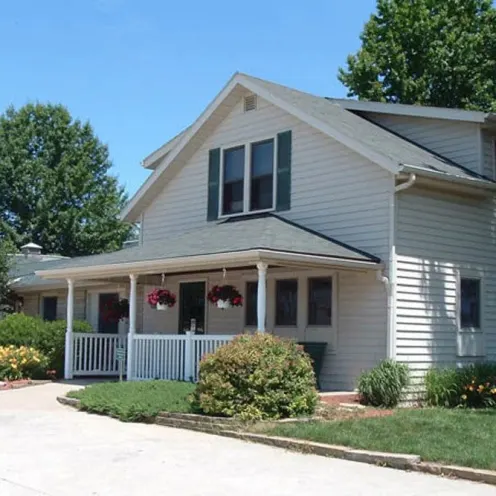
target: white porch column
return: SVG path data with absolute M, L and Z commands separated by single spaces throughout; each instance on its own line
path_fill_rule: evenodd
M 136 325 L 137 303 L 137 274 L 130 274 L 129 310 L 129 331 L 128 335 L 127 358 L 127 380 L 132 380 L 133 376 L 133 352 L 134 336 L 136 332 Z
M 257 332 L 265 332 L 266 312 L 266 280 L 268 265 L 262 262 L 257 263 L 258 276 L 257 299 Z
M 72 379 L 73 375 L 73 366 L 72 362 L 73 348 L 73 328 L 74 306 L 74 279 L 67 279 L 68 286 L 67 299 L 67 308 L 66 321 L 67 325 L 65 337 L 65 350 L 64 373 L 64 379 Z

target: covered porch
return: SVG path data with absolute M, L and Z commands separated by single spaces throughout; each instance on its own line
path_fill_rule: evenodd
M 67 379 L 80 376 L 118 375 L 122 368 L 128 380 L 167 379 L 197 381 L 199 361 L 204 354 L 212 352 L 241 333 L 263 332 L 294 339 L 301 343 L 320 343 L 325 345 L 324 368 L 329 369 L 339 351 L 339 329 L 346 330 L 342 323 L 349 319 L 349 308 L 343 308 L 340 299 L 349 304 L 351 284 L 355 287 L 361 286 L 369 300 L 371 291 L 384 296 L 384 288 L 377 276 L 381 269 L 380 262 L 369 255 L 271 216 L 263 220 L 258 238 L 269 228 L 278 239 L 261 242 L 271 247 L 253 248 L 254 241 L 244 239 L 245 249 L 223 251 L 221 231 L 227 228 L 234 239 L 241 233 L 232 228 L 242 226 L 245 231 L 254 220 L 234 223 L 228 222 L 209 230 L 211 235 L 203 244 L 201 252 L 182 256 L 151 258 L 150 247 L 139 247 L 73 261 L 66 267 L 40 273 L 41 277 L 67 279 L 67 323 L 65 375 Z M 105 286 L 117 288 L 129 301 L 129 318 L 113 333 L 82 334 L 73 332 L 74 304 L 74 287 L 84 279 L 89 284 L 96 281 Z M 243 306 L 221 309 L 207 299 L 207 294 L 214 285 L 234 285 L 243 297 Z M 163 287 L 175 293 L 177 303 L 165 311 L 154 309 L 147 302 L 147 296 L 153 289 Z M 170 252 L 164 242 L 162 254 Z M 126 359 L 122 362 L 118 359 L 123 353 Z M 97 263 L 106 259 L 114 263 Z M 129 256 L 137 259 L 125 261 Z

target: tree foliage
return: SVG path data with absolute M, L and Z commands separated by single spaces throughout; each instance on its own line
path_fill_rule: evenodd
M 39 244 L 48 252 L 69 256 L 87 255 L 118 249 L 127 237 L 130 227 L 119 220 L 118 215 L 126 199 L 123 189 L 118 185 L 116 178 L 109 174 L 111 164 L 107 147 L 96 137 L 90 124 L 72 119 L 67 109 L 61 105 L 43 104 L 28 104 L 18 110 L 11 106 L 0 118 L 0 223 L 0 232 L 18 246 L 31 241 Z
M 349 90 L 348 96 L 357 96 L 361 99 L 386 102 L 496 111 L 496 11 L 491 0 L 377 0 L 377 11 L 366 24 L 360 38 L 362 45 L 356 54 L 348 55 L 347 70 L 340 68 L 338 78 Z

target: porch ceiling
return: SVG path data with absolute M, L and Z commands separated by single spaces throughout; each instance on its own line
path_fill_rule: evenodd
M 377 269 L 381 263 L 377 257 L 271 214 L 257 216 L 241 217 L 220 221 L 209 226 L 158 242 L 121 250 L 117 252 L 65 260 L 47 270 L 38 270 L 35 274 L 47 279 L 74 278 L 98 278 L 111 276 L 126 275 L 130 273 L 150 274 L 162 271 L 177 272 L 219 267 L 235 267 L 250 265 L 262 261 L 275 265 L 342 266 Z

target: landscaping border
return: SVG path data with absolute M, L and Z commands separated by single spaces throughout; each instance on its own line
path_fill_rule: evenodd
M 341 459 L 404 470 L 408 470 L 440 476 L 444 476 L 496 485 L 496 471 L 477 469 L 421 461 L 421 456 L 415 455 L 379 452 L 362 450 L 346 447 L 289 438 L 270 436 L 229 429 L 240 426 L 240 423 L 232 419 L 191 414 L 162 412 L 155 419 L 155 424 L 165 426 L 193 430 L 281 448 L 297 452 Z M 63 405 L 79 408 L 80 400 L 59 395 L 56 400 Z

